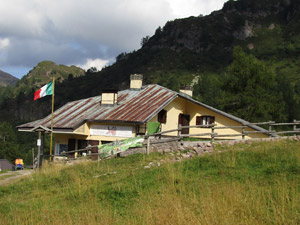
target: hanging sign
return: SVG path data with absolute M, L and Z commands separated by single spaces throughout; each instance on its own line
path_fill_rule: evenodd
M 37 146 L 41 146 L 41 139 L 37 139 Z

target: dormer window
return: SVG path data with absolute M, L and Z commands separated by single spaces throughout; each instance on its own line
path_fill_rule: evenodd
M 162 123 L 166 123 L 167 117 L 167 111 L 165 110 L 161 110 L 158 114 L 158 122 Z

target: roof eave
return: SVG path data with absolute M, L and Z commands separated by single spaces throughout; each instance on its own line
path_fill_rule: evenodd
M 143 121 L 131 121 L 115 120 L 87 120 L 84 122 L 88 122 L 103 123 L 114 123 L 129 124 L 142 124 L 145 122 Z

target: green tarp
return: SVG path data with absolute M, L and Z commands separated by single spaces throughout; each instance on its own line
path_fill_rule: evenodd
M 117 141 L 111 143 L 99 145 L 98 147 L 99 151 L 98 150 L 100 158 L 105 158 L 118 153 L 118 152 L 122 152 L 132 147 L 142 147 L 143 145 L 144 138 L 140 137 L 134 137 L 136 138 L 131 138 L 123 140 Z
M 148 122 L 147 125 L 147 134 L 151 134 L 158 133 L 159 131 L 160 123 L 158 122 Z

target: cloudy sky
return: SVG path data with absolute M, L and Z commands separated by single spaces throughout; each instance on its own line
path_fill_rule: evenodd
M 45 60 L 51 60 L 58 64 L 75 65 L 87 69 L 94 65 L 99 70 L 105 65 L 113 63 L 117 55 L 122 52 L 129 52 L 139 49 L 141 39 L 147 35 L 152 36 L 158 26 L 163 27 L 167 21 L 191 16 L 206 15 L 215 10 L 221 9 L 226 0 L 110 0 L 0 0 L 0 69 L 19 78 L 26 74 L 39 62 Z

